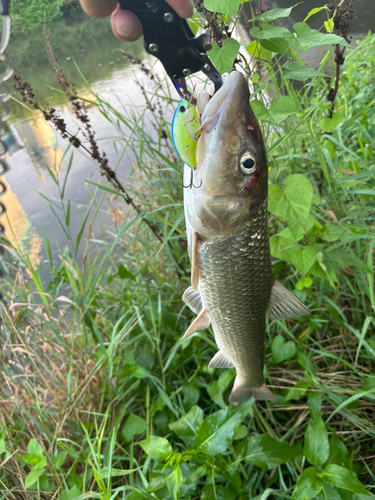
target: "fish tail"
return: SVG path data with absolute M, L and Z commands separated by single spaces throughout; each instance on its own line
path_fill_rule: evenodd
M 252 396 L 259 400 L 268 400 L 272 402 L 276 402 L 276 398 L 274 394 L 270 391 L 264 382 L 260 386 L 256 387 L 249 387 L 241 385 L 238 381 L 236 376 L 233 388 L 230 395 L 229 400 L 230 404 L 235 405 L 247 400 Z

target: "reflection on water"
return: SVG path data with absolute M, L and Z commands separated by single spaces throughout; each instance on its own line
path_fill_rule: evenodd
M 40 262 L 40 253 L 42 245 L 42 240 L 30 223 L 26 214 L 17 196 L 11 189 L 4 176 L 0 178 L 0 180 L 6 186 L 6 190 L 1 199 L 7 209 L 7 214 L 1 218 L 1 222 L 4 227 L 6 237 L 14 247 L 19 248 L 22 250 L 27 250 L 30 261 L 33 266 L 37 266 Z
M 17 145 L 10 150 L 12 167 L 6 176 L 8 191 L 4 203 L 7 208 L 9 224 L 5 223 L 6 235 L 12 243 L 28 249 L 33 255 L 34 264 L 38 262 L 34 257 L 40 252 L 39 261 L 43 258 L 39 234 L 39 227 L 49 237 L 53 251 L 53 258 L 57 263 L 59 255 L 67 245 L 71 251 L 86 214 L 99 208 L 98 222 L 92 229 L 92 236 L 99 235 L 100 227 L 104 224 L 113 225 L 113 217 L 118 221 L 121 210 L 106 197 L 102 200 L 94 188 L 85 189 L 85 180 L 100 183 L 101 175 L 88 155 L 69 149 L 69 145 L 42 116 L 40 112 L 25 104 L 13 101 L 11 105 L 11 123 Z M 123 114 L 130 107 L 137 106 L 139 110 L 144 105 L 142 97 L 134 81 L 137 71 L 116 48 L 120 47 L 128 51 L 130 46 L 138 56 L 142 48 L 142 42 L 127 45 L 113 37 L 108 20 L 100 21 L 91 20 L 79 26 L 58 26 L 52 33 L 52 42 L 58 54 L 59 63 L 70 82 L 74 83 L 77 94 L 86 101 L 86 109 L 101 149 L 105 151 L 112 168 L 118 166 L 117 172 L 120 179 L 126 179 L 134 157 L 131 151 L 124 151 L 123 139 L 117 138 L 118 130 L 103 116 L 98 108 L 89 102 L 93 100 L 92 91 L 97 92 Z M 11 44 L 10 54 L 16 72 L 30 83 L 40 106 L 47 102 L 54 106 L 58 114 L 65 120 L 68 130 L 75 134 L 80 128 L 65 94 L 51 88 L 57 87 L 55 73 L 45 55 L 44 40 L 35 32 L 30 57 L 25 57 L 30 44 Z M 60 188 L 65 183 L 65 200 L 70 200 L 71 212 L 69 227 L 70 243 L 58 221 L 64 221 L 63 204 L 60 197 Z M 67 166 L 72 160 L 72 167 L 67 177 Z M 61 44 L 62 31 L 66 44 Z M 82 75 L 90 82 L 90 90 Z M 42 275 L 49 278 L 46 270 Z

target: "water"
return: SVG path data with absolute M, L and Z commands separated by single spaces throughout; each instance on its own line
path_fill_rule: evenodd
M 2 217 L 2 222 L 6 227 L 6 235 L 12 242 L 27 246 L 32 263 L 37 264 L 44 259 L 40 227 L 51 241 L 55 261 L 66 244 L 66 237 L 57 220 L 61 215 L 56 207 L 54 216 L 47 199 L 59 203 L 58 190 L 47 170 L 47 166 L 64 178 L 72 150 L 64 157 L 68 145 L 35 110 L 29 110 L 14 101 L 11 106 L 11 169 L 6 176 L 7 192 L 3 199 L 7 209 L 10 224 Z M 142 78 L 137 69 L 126 60 L 118 49 L 130 51 L 139 56 L 142 50 L 142 41 L 127 44 L 116 39 L 111 33 L 109 20 L 94 20 L 85 18 L 67 26 L 62 22 L 49 25 L 51 39 L 61 67 L 69 80 L 74 82 L 79 95 L 92 99 L 80 71 L 92 88 L 123 113 L 135 105 L 138 109 L 144 105 L 144 100 L 134 78 Z M 77 130 L 77 123 L 72 117 L 65 94 L 51 88 L 57 86 L 55 75 L 47 56 L 41 29 L 16 38 L 11 38 L 8 52 L 11 58 L 16 72 L 22 75 L 32 86 L 39 102 L 52 104 L 65 119 L 72 130 Z M 93 187 L 84 184 L 87 179 L 98 183 L 100 176 L 89 158 L 75 150 L 72 170 L 67 181 L 65 198 L 71 200 L 71 229 L 73 240 L 76 236 L 92 198 Z M 122 146 L 117 148 L 113 138 L 119 134 L 92 104 L 88 110 L 89 117 L 100 142 L 100 147 L 105 150 L 112 167 L 118 165 L 118 175 L 124 182 L 130 171 L 133 159 L 131 151 L 122 156 Z M 108 197 L 101 202 L 97 224 L 93 226 L 93 236 L 109 237 L 105 227 L 113 225 L 115 218 L 120 218 L 125 207 L 120 201 L 111 203 Z M 373 0 L 357 0 L 355 4 L 357 16 L 352 31 L 354 38 L 361 38 L 370 30 L 374 9 Z M 303 20 L 312 8 L 323 5 L 323 2 L 308 0 L 294 8 L 290 19 L 285 20 L 287 28 Z M 320 28 L 327 16 L 323 12 L 310 19 L 310 27 Z M 291 0 L 270 0 L 270 8 L 291 6 Z M 312 65 L 318 60 L 320 52 L 309 51 L 307 55 Z

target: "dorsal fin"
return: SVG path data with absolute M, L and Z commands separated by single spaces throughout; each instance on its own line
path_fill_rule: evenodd
M 291 292 L 281 283 L 276 279 L 272 288 L 270 299 L 267 311 L 268 316 L 271 320 L 282 319 L 286 319 L 309 315 L 311 314 L 310 310 Z
M 198 315 L 202 308 L 202 301 L 199 292 L 193 290 L 193 289 L 190 285 L 185 291 L 182 297 L 183 300 L 186 304 L 192 311 L 193 312 Z

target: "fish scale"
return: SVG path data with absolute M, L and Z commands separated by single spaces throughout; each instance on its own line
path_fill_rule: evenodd
M 265 340 L 265 316 L 274 279 L 271 268 L 267 220 L 267 200 L 260 207 L 257 217 L 242 223 L 229 234 L 209 239 L 200 245 L 199 258 L 200 276 L 199 289 L 202 299 L 203 307 L 209 311 L 218 347 L 232 360 L 237 369 L 239 380 L 245 385 L 260 385 L 263 380 L 264 346 Z

